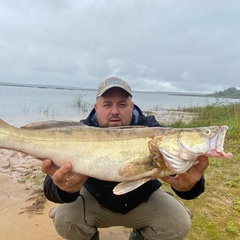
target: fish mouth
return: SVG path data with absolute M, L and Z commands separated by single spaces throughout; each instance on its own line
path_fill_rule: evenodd
M 215 134 L 209 138 L 209 141 L 205 150 L 201 148 L 199 152 L 195 152 L 185 145 L 179 140 L 179 148 L 183 150 L 181 151 L 187 155 L 192 155 L 193 159 L 195 155 L 196 156 L 204 156 L 212 158 L 228 159 L 232 157 L 233 156 L 232 153 L 228 153 L 224 152 L 224 144 L 226 133 L 228 129 L 228 126 L 224 125 L 223 126 L 219 126 Z M 207 127 L 206 130 L 208 130 Z
M 229 159 L 233 156 L 232 153 L 229 152 L 229 153 L 224 152 L 224 142 L 226 133 L 228 129 L 228 126 L 224 125 L 224 126 L 219 127 L 219 131 L 210 139 L 210 144 L 209 151 L 204 154 L 203 155 L 208 157 L 224 159 Z
M 229 152 L 227 153 L 223 151 L 219 151 L 215 149 L 212 149 L 211 151 L 203 155 L 209 157 L 213 157 L 223 159 L 229 159 L 233 157 L 233 154 Z

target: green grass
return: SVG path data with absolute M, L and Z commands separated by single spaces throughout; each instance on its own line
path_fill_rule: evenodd
M 197 107 L 182 109 L 184 111 L 194 113 L 192 121 L 188 123 L 178 121 L 167 125 L 173 127 L 192 127 L 216 125 L 228 125 L 229 129 L 226 135 L 225 144 L 225 151 L 227 152 L 231 151 L 235 157 L 229 160 L 210 159 L 210 163 L 205 173 L 206 183 L 205 192 L 196 199 L 188 201 L 182 200 L 185 205 L 190 208 L 193 213 L 193 223 L 192 228 L 185 240 L 200 240 L 204 239 L 211 240 L 240 239 L 240 103 L 235 103 L 233 104 L 221 105 L 217 104 L 204 107 Z M 168 186 L 164 183 L 164 187 L 168 190 Z

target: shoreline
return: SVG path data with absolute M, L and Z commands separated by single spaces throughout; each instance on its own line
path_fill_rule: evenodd
M 0 86 L 11 87 L 17 87 L 36 88 L 47 89 L 66 90 L 72 90 L 91 91 L 97 91 L 97 89 L 95 88 L 76 87 L 70 86 L 51 85 L 39 84 L 18 83 L 12 83 L 4 82 L 0 82 Z M 145 93 L 159 93 L 171 95 L 182 96 L 188 96 L 203 97 L 207 96 L 206 93 L 197 93 L 185 92 L 187 93 L 179 92 L 170 92 L 166 91 L 142 90 L 136 90 L 132 89 L 132 92 Z

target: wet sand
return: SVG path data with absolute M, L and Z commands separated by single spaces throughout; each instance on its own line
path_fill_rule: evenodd
M 57 204 L 47 201 L 41 189 L 41 181 L 44 177 L 44 175 L 40 169 L 41 161 L 35 159 L 21 153 L 10 150 L 0 149 L 0 187 L 1 191 L 0 196 L 0 239 L 9 240 L 40 240 L 44 239 L 49 240 L 58 240 L 62 239 L 56 232 L 51 219 L 48 216 L 49 210 L 57 205 Z M 131 230 L 123 227 L 111 227 L 113 228 L 100 229 L 100 239 L 109 240 L 120 240 L 127 239 Z

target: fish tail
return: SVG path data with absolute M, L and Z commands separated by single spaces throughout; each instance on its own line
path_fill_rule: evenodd
M 5 120 L 0 119 L 0 126 L 2 127 L 6 126 L 4 127 L 9 126 L 11 126 L 9 124 L 4 121 Z

